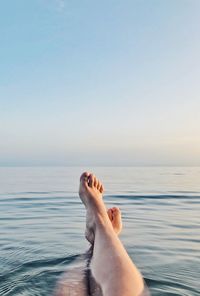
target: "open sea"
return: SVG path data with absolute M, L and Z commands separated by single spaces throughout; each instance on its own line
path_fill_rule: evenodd
M 1 167 L 0 173 L 0 296 L 52 296 L 56 284 L 63 272 L 72 268 L 80 254 L 84 254 L 89 247 L 84 237 L 85 219 L 85 210 L 78 197 L 78 187 L 80 174 L 87 169 L 93 172 L 101 179 L 105 186 L 105 192 L 104 199 L 108 207 L 116 205 L 122 210 L 123 227 L 121 238 L 129 254 L 141 271 L 152 294 L 162 296 L 195 296 L 200 295 L 200 167 L 99 167 L 95 168 L 65 167 L 25 167 L 5 168 Z

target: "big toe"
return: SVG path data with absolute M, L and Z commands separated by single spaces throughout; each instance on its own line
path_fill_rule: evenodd
M 121 217 L 121 212 L 119 208 L 115 207 L 112 209 L 113 213 L 113 218 L 116 219 L 120 219 Z
M 80 184 L 84 186 L 88 184 L 88 178 L 90 175 L 90 173 L 88 172 L 84 172 L 80 177 Z

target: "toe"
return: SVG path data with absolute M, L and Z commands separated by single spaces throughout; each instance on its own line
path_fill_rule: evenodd
M 90 174 L 88 178 L 88 183 L 89 187 L 93 187 L 94 186 L 94 182 L 95 176 L 92 174 Z
M 100 190 L 101 184 L 98 179 L 97 190 L 101 191 Z
M 97 188 L 98 184 L 98 180 L 94 175 L 94 187 Z
M 82 173 L 80 177 L 80 181 L 86 177 L 87 177 L 91 174 L 89 172 L 86 172 Z
M 88 178 L 90 174 L 88 173 L 90 172 L 85 172 L 81 175 L 80 180 L 80 182 L 84 185 L 88 184 Z
M 99 190 L 102 194 L 104 191 L 104 189 L 103 185 L 101 185 Z
M 100 192 L 100 188 L 103 187 L 101 182 L 98 180 L 98 189 Z
M 113 215 L 116 217 L 121 215 L 121 212 L 119 208 L 118 207 L 114 207 L 113 210 Z

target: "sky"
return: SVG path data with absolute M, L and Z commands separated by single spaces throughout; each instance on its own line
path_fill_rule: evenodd
M 99 1 L 89 0 L 29 0 L 7 1 L 3 0 L 0 4 L 0 166 L 57 165 L 78 165 L 82 166 L 93 165 L 131 166 L 135 165 L 200 166 L 200 10 L 200 0 L 103 0 Z

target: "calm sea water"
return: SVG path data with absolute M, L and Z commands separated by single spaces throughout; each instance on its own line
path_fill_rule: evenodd
M 153 295 L 169 296 L 168 295 L 192 296 L 200 295 L 200 168 L 180 168 L 170 167 L 126 168 L 122 167 L 112 168 L 88 168 L 104 181 L 106 190 L 104 199 L 108 207 L 116 205 L 122 209 L 123 227 L 121 238 L 131 257 L 142 272 Z M 33 168 L 0 168 L 0 296 L 7 296 L 16 295 L 33 296 L 52 295 L 56 282 L 64 271 L 72 267 L 78 256 L 86 251 L 88 246 L 84 236 L 85 212 L 77 193 L 79 176 L 85 168 Z

